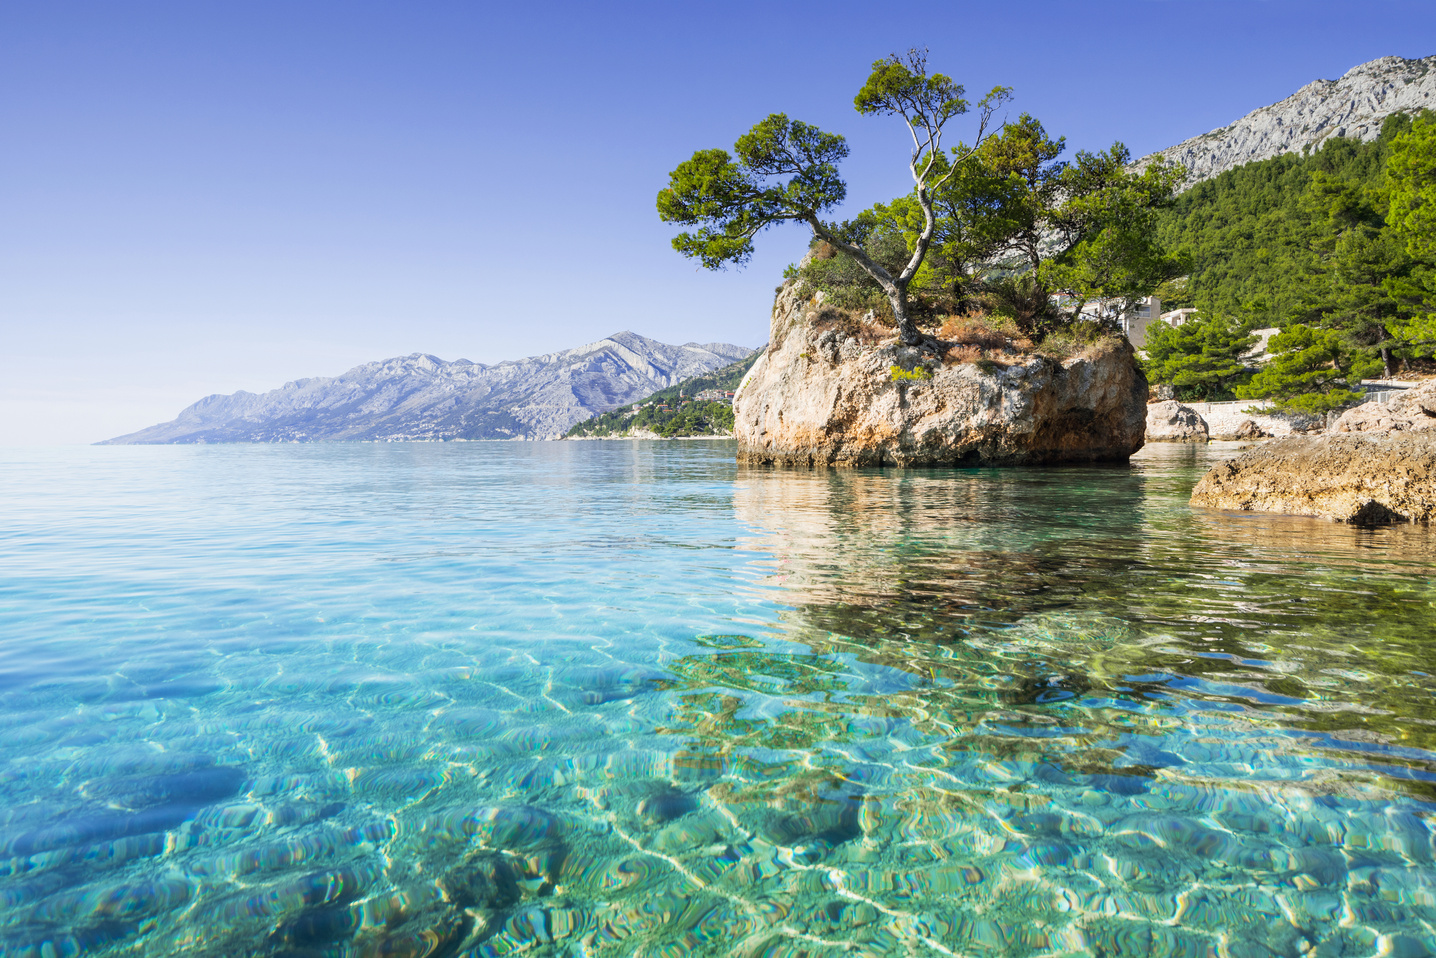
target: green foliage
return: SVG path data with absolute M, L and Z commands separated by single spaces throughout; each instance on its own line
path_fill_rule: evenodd
M 748 357 L 714 371 L 661 390 L 636 403 L 603 413 L 575 425 L 566 433 L 566 437 L 582 437 L 623 436 L 636 429 L 647 429 L 665 437 L 719 435 L 731 434 L 734 423 L 731 405 L 721 402 L 699 402 L 686 398 L 708 390 L 734 391 L 762 353 L 761 349 Z
M 846 186 L 838 174 L 837 164 L 849 154 L 844 138 L 780 114 L 770 115 L 737 140 L 733 156 L 721 149 L 700 150 L 671 173 L 668 187 L 658 194 L 657 205 L 661 220 L 700 228 L 680 233 L 673 241 L 674 248 L 710 269 L 747 262 L 753 251 L 753 239 L 762 229 L 786 220 L 811 220 L 846 198 Z
M 907 59 L 894 55 L 874 62 L 870 76 L 854 99 L 855 108 L 863 115 L 900 115 L 911 126 L 941 125 L 950 119 L 966 112 L 971 104 L 963 98 L 964 88 L 942 74 L 927 74 L 925 67 L 926 52 L 912 51 Z
M 733 156 L 722 150 L 700 150 L 674 170 L 656 203 L 662 220 L 698 228 L 675 236 L 673 247 L 710 268 L 744 263 L 751 257 L 755 235 L 773 224 L 791 220 L 807 223 L 815 236 L 847 254 L 883 294 L 903 342 L 916 343 L 919 334 L 908 312 L 908 288 L 926 256 L 935 224 L 929 214 L 903 261 L 885 266 L 867 252 L 864 243 L 871 222 L 825 223 L 820 216 L 846 197 L 846 185 L 837 174 L 837 163 L 849 153 L 844 138 L 774 113 L 737 141 Z M 912 50 L 906 57 L 893 56 L 874 63 L 870 76 L 854 100 L 858 112 L 867 115 L 898 115 L 908 124 L 913 144 L 909 165 L 917 201 L 930 214 L 932 194 L 974 150 L 963 147 L 948 160 L 941 147 L 944 125 L 970 108 L 962 87 L 942 74 L 928 74 L 925 51 Z M 978 103 L 980 118 L 976 142 L 981 143 L 994 111 L 1011 96 L 1008 88 L 996 87 Z
M 1137 173 L 1129 170 L 1130 154 L 1120 143 L 1101 153 L 1080 152 L 1069 162 L 1058 160 L 1066 142 L 1050 138 L 1038 120 L 1026 114 L 986 140 L 960 164 L 955 159 L 970 152 L 962 143 L 953 149 L 954 158 L 935 157 L 935 169 L 943 174 L 931 193 L 936 220 L 930 253 L 912 282 L 916 316 L 987 309 L 1013 318 L 1025 332 L 1043 334 L 1073 322 L 1087 302 L 1106 301 L 1113 318 L 1174 274 L 1180 264 L 1156 240 L 1157 215 L 1170 201 L 1183 173 L 1178 167 L 1156 163 Z M 872 257 L 896 260 L 896 239 L 901 236 L 903 253 L 915 249 L 928 221 L 917 191 L 884 204 L 878 204 L 841 228 Z M 840 251 L 837 266 L 812 262 L 801 271 L 802 278 L 828 293 L 833 302 L 860 301 L 861 279 L 845 290 L 841 283 L 856 271 L 843 266 Z M 1069 294 L 1070 307 L 1064 314 L 1053 297 L 1058 292 Z
M 1428 113 L 1414 120 L 1409 128 L 1392 137 L 1388 164 L 1389 190 L 1389 207 L 1386 221 L 1407 244 L 1407 250 L 1412 256 L 1428 257 L 1436 254 L 1436 118 Z
M 1407 343 L 1416 354 L 1426 355 L 1436 351 L 1436 116 L 1426 113 L 1414 122 L 1409 129 L 1393 137 L 1388 162 L 1388 209 L 1386 221 L 1394 240 L 1405 244 L 1405 252 L 1415 263 L 1405 274 L 1390 275 L 1383 282 L 1384 291 L 1400 306 L 1393 336 Z
M 1181 260 L 1167 252 L 1156 236 L 1159 211 L 1170 204 L 1185 171 L 1176 166 L 1154 163 L 1135 174 L 1128 169 L 1130 157 L 1125 147 L 1118 143 L 1104 154 L 1079 153 L 1074 163 L 1063 170 L 1060 179 L 1063 201 L 1044 218 L 1069 245 L 1037 268 L 1036 275 L 1049 289 L 1066 291 L 1075 300 L 1067 318 L 1075 320 L 1083 304 L 1102 300 L 1112 323 L 1165 280 L 1176 274 Z
M 1158 235 L 1167 246 L 1179 249 L 1190 265 L 1185 281 L 1160 288 L 1167 307 L 1197 306 L 1204 317 L 1218 317 L 1234 331 L 1273 326 L 1285 331 L 1270 344 L 1279 355 L 1246 385 L 1222 372 L 1224 361 L 1208 362 L 1211 343 L 1192 334 L 1173 336 L 1154 325 L 1148 332 L 1154 380 L 1177 383 L 1179 373 L 1206 379 L 1214 390 L 1231 388 L 1244 398 L 1271 398 L 1291 409 L 1318 413 L 1355 400 L 1354 384 L 1362 377 L 1394 372 L 1400 360 L 1432 356 L 1436 351 L 1436 214 L 1431 213 L 1436 187 L 1436 122 L 1429 116 L 1389 116 L 1374 143 L 1332 137 L 1317 151 L 1247 164 L 1193 187 L 1159 218 Z M 1156 350 L 1166 350 L 1159 363 Z
M 891 381 L 895 382 L 916 381 L 924 381 L 932 379 L 932 372 L 924 366 L 918 366 L 908 371 L 897 365 L 891 365 L 890 370 Z
M 825 292 L 825 304 L 842 309 L 857 311 L 871 310 L 891 323 L 892 313 L 886 293 L 875 279 L 851 256 L 836 250 L 822 241 L 815 241 L 811 255 L 801 268 L 793 267 L 788 275 L 800 277 L 813 288 Z M 889 230 L 869 231 L 862 245 L 869 256 L 885 268 L 900 268 L 910 255 L 906 241 L 901 235 Z
M 1036 346 L 1036 353 L 1062 361 L 1091 350 L 1104 352 L 1117 347 L 1120 333 L 1115 333 L 1102 323 L 1082 320 L 1051 328 Z
M 1323 413 L 1352 404 L 1361 398 L 1358 388 L 1361 379 L 1380 371 L 1379 362 L 1350 347 L 1339 331 L 1294 325 L 1272 339 L 1269 347 L 1274 357 L 1245 386 L 1236 386 L 1235 393 L 1241 399 L 1271 399 L 1281 408 L 1304 413 Z
M 1422 280 L 1431 269 L 1416 245 L 1388 223 L 1387 205 L 1402 151 L 1417 152 L 1410 131 L 1429 124 L 1396 114 L 1388 117 L 1376 142 L 1367 143 L 1332 137 L 1318 150 L 1305 155 L 1289 154 L 1236 168 L 1199 184 L 1179 197 L 1173 209 L 1161 216 L 1158 232 L 1165 245 L 1183 251 L 1191 266 L 1185 284 L 1163 289 L 1167 307 L 1198 306 L 1204 314 L 1229 316 L 1253 328 L 1304 325 L 1341 330 L 1349 348 L 1386 358 L 1431 355 L 1431 345 L 1422 345 L 1420 331 L 1406 328 L 1434 297 Z
M 1146 347 L 1147 359 L 1144 365 L 1149 381 L 1173 385 L 1177 399 L 1203 401 L 1233 399 L 1235 387 L 1245 383 L 1252 373 L 1242 362 L 1241 356 L 1254 346 L 1257 339 L 1241 326 L 1220 315 L 1203 317 L 1197 318 L 1175 327 L 1159 322 L 1148 326 Z

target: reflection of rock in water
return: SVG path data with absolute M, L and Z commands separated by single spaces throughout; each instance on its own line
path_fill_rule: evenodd
M 1277 722 L 1300 721 L 1308 730 L 1356 741 L 1370 735 L 1420 748 L 1436 746 L 1436 721 L 1422 684 L 1409 679 L 1431 657 L 1430 614 L 1436 595 L 1423 571 L 1436 564 L 1436 539 L 1423 529 L 1362 530 L 1273 516 L 1224 516 L 1192 510 L 1185 501 L 1209 450 L 1168 445 L 1127 468 L 1070 468 L 1043 470 L 840 471 L 740 468 L 734 494 L 736 513 L 754 533 L 747 545 L 773 557 L 758 564 L 785 611 L 785 638 L 806 644 L 818 662 L 845 657 L 912 676 L 911 685 L 877 692 L 852 688 L 844 702 L 865 701 L 868 714 L 900 713 L 958 734 L 983 727 L 995 710 L 1011 709 L 1028 723 L 1056 722 L 1052 710 L 1075 700 L 1161 702 L 1180 681 L 1179 697 L 1228 702 Z M 737 688 L 817 691 L 817 666 L 799 687 L 768 678 L 785 667 L 757 653 L 732 673 Z M 741 715 L 738 706 L 709 708 L 707 726 L 756 747 L 776 733 L 718 717 Z M 1092 734 L 1064 740 L 1068 749 L 1088 749 L 1101 729 L 1122 730 L 1129 719 L 1104 706 L 1083 714 Z M 841 736 L 835 724 L 815 716 L 808 724 Z M 1361 676 L 1359 696 L 1347 676 Z M 1018 749 L 1012 741 L 983 746 Z
M 793 605 L 902 610 L 901 606 L 1003 613 L 1008 621 L 1053 604 L 1048 594 L 1073 578 L 1109 577 L 1133 562 L 1141 518 L 1132 499 L 1129 471 L 1117 468 L 1060 469 L 1013 477 L 993 471 L 872 472 L 767 470 L 743 469 L 734 490 L 737 513 L 754 531 L 753 547 L 774 555 L 769 581 L 781 585 Z M 1036 510 L 1061 513 L 1063 521 L 1046 527 L 1013 520 Z M 1072 540 L 1091 541 L 1091 549 L 1071 551 Z

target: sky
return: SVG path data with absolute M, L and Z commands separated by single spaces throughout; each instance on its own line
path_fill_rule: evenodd
M 998 84 L 1015 88 L 1009 118 L 1028 111 L 1077 151 L 1124 141 L 1136 157 L 1202 133 L 1380 55 L 1436 55 L 1436 4 L 1428 0 L 1029 0 L 1021 5 L 960 0 L 916 5 L 820 2 L 635 3 L 337 2 L 0 0 L 0 445 L 91 443 L 168 419 L 205 394 L 269 390 L 299 377 L 335 375 L 364 362 L 417 352 L 489 363 L 573 347 L 625 329 L 666 342 L 765 343 L 774 287 L 809 239 L 796 225 L 766 232 L 746 269 L 706 273 L 671 249 L 672 228 L 658 220 L 653 201 L 672 168 L 699 148 L 726 147 L 762 117 L 780 111 L 849 138 L 847 215 L 910 189 L 901 120 L 858 116 L 851 102 L 875 59 L 916 46 L 930 49 L 930 65 L 979 95 Z M 971 137 L 960 119 L 950 135 Z

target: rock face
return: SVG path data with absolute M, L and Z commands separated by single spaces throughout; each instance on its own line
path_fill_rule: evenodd
M 1126 459 L 1144 444 L 1147 383 L 1126 340 L 1114 341 L 1064 362 L 1032 354 L 1006 366 L 994 362 L 945 364 L 935 353 L 887 342 L 869 346 L 813 323 L 819 302 L 794 282 L 780 289 L 773 312 L 769 347 L 745 378 L 733 401 L 740 462 L 847 465 L 1025 464 Z
M 261 395 L 245 392 L 207 397 L 185 409 L 175 420 L 107 441 L 111 444 L 153 443 L 436 440 L 449 439 L 555 439 L 577 422 L 751 355 L 752 349 L 726 344 L 672 346 L 624 331 L 584 347 L 491 365 L 417 354 L 359 366 L 339 376 L 302 379 Z
M 1191 498 L 1192 505 L 1226 510 L 1266 512 L 1319 517 L 1365 525 L 1399 521 L 1429 522 L 1436 514 L 1436 431 L 1316 437 L 1292 437 L 1271 441 L 1209 471 L 1196 486 Z
M 1224 128 L 1195 137 L 1139 160 L 1144 163 L 1159 156 L 1188 168 L 1185 188 L 1236 166 L 1319 145 L 1330 136 L 1342 136 L 1368 141 L 1375 139 L 1387 115 L 1436 107 L 1436 56 L 1410 60 L 1389 55 L 1354 67 L 1338 80 L 1316 80 L 1280 102 L 1257 109 Z
M 1174 400 L 1165 400 L 1147 406 L 1146 428 L 1145 437 L 1147 442 L 1207 442 L 1210 436 L 1207 424 L 1195 410 Z
M 1436 430 L 1436 379 L 1410 389 L 1387 403 L 1368 402 L 1347 411 L 1330 427 L 1331 434 Z

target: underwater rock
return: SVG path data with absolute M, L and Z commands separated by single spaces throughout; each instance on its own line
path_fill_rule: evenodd
M 657 793 L 647 796 L 638 803 L 636 810 L 638 817 L 649 825 L 661 825 L 679 818 L 698 809 L 698 803 L 694 797 L 676 789 L 666 789 Z
M 859 837 L 862 833 L 860 822 L 862 799 L 859 795 L 836 795 L 819 798 L 800 812 L 778 812 L 767 816 L 758 823 L 758 834 L 774 845 L 786 847 L 793 846 L 804 848 L 818 846 L 824 851 Z

